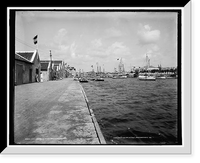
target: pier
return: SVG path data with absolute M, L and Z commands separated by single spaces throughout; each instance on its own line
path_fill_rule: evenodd
M 34 83 L 15 86 L 15 96 L 14 119 L 14 142 L 17 144 L 107 144 L 103 136 L 92 110 L 88 107 L 88 100 L 86 95 L 81 85 L 78 81 L 74 81 L 70 78 L 66 78 L 62 80 L 52 81 L 40 83 Z

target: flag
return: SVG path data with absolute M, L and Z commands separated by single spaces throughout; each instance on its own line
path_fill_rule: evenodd
M 37 39 L 38 35 L 36 35 L 33 39 L 34 44 L 37 44 Z

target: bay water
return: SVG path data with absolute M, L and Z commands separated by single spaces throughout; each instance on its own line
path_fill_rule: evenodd
M 90 81 L 87 83 L 81 83 L 84 90 L 89 101 L 89 106 L 93 111 L 103 134 L 106 140 L 107 144 L 161 144 L 159 145 L 168 144 L 175 144 L 178 142 L 177 135 L 178 129 L 177 125 L 178 121 L 177 106 L 177 79 L 170 79 L 151 81 L 141 81 L 136 78 L 119 79 L 105 78 L 105 81 Z

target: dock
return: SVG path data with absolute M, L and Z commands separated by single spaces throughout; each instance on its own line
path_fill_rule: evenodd
M 93 112 L 89 107 L 87 97 L 81 85 L 78 81 L 74 81 L 70 78 L 66 78 L 66 79 L 54 81 L 50 81 L 41 83 L 33 83 L 15 86 L 15 97 L 14 120 L 14 140 L 16 144 L 106 144 L 106 142 L 101 131 L 97 121 Z

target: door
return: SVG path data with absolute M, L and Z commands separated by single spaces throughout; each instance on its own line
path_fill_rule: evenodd
M 23 83 L 23 65 L 16 64 L 16 84 L 19 85 Z
M 31 84 L 32 80 L 32 69 L 29 69 L 29 81 Z

